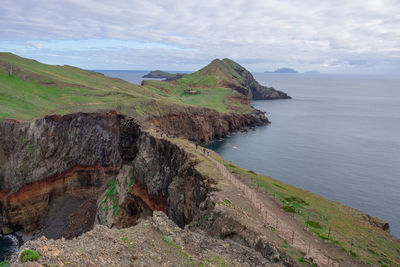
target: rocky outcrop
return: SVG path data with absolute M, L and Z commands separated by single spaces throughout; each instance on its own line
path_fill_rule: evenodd
M 231 133 L 245 129 L 247 127 L 254 127 L 268 124 L 269 121 L 262 111 L 256 110 L 248 114 L 223 114 L 214 110 L 206 109 L 197 109 L 196 111 L 192 111 L 177 113 L 172 113 L 158 117 L 149 118 L 149 122 L 168 134 L 183 137 L 192 141 L 202 143 L 207 143 L 213 140 L 226 137 Z
M 175 80 L 180 78 L 184 76 L 186 74 L 178 73 L 170 73 L 159 70 L 155 70 L 157 71 L 152 71 L 147 74 L 141 77 L 146 78 L 153 78 L 160 79 Z
M 118 114 L 78 113 L 64 116 L 48 116 L 30 123 L 6 122 L 0 123 L 0 205 L 2 217 L 2 233 L 10 233 L 23 228 L 27 232 L 41 231 L 49 237 L 55 238 L 76 236 L 92 227 L 96 218 L 101 222 L 110 215 L 100 215 L 100 211 L 109 212 L 102 203 L 111 205 L 112 214 L 114 225 L 121 226 L 125 223 L 134 224 L 135 220 L 127 222 L 123 220 L 123 215 L 151 214 L 154 209 L 166 212 L 178 225 L 183 226 L 193 218 L 196 208 L 207 194 L 207 182 L 193 167 L 185 152 L 167 140 L 157 139 L 141 129 L 135 121 Z M 174 194 L 183 189 L 186 194 Z M 116 188 L 116 183 L 121 183 L 120 187 Z M 58 232 L 48 231 L 56 228 Z
M 61 266 L 65 265 L 74 266 L 285 266 L 283 263 L 270 261 L 257 252 L 230 240 L 222 240 L 208 236 L 201 232 L 178 228 L 164 213 L 156 211 L 152 216 L 133 227 L 120 230 L 98 225 L 91 231 L 71 240 L 50 240 L 44 237 L 28 242 L 21 247 L 21 252 L 25 249 L 34 249 L 42 256 L 36 261 L 37 266 Z M 20 253 L 15 253 L 10 262 L 11 266 L 32 266 L 30 262 L 22 263 Z
M 262 86 L 256 81 L 251 73 L 243 67 L 235 62 L 229 59 L 223 59 L 222 63 L 223 62 L 227 62 L 224 64 L 228 64 L 240 77 L 235 79 L 240 85 L 240 87 L 244 89 L 239 91 L 245 91 L 249 99 L 258 100 L 284 99 L 288 99 L 292 98 L 285 93 L 281 91 L 275 89 L 271 87 Z
M 390 228 L 389 223 L 385 221 L 378 217 L 367 214 L 364 214 L 363 217 L 372 225 L 383 230 L 384 231 L 390 232 Z
M 230 59 L 225 58 L 224 60 L 215 59 L 208 65 L 199 71 L 198 70 L 198 75 L 210 75 L 215 76 L 218 82 L 219 86 L 230 88 L 244 95 L 249 99 L 256 100 L 287 99 L 292 98 L 283 92 L 270 87 L 263 86 L 258 83 L 250 72 L 242 66 Z

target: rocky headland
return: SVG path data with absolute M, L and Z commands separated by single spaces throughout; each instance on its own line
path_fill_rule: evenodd
M 184 76 L 186 74 L 180 73 L 169 73 L 164 71 L 158 70 L 154 70 L 156 71 L 152 71 L 141 77 L 145 78 L 162 79 L 171 80 L 175 80 L 180 78 Z
M 226 136 L 233 132 L 269 123 L 266 115 L 250 106 L 250 99 L 288 99 L 288 95 L 273 88 L 260 85 L 246 69 L 229 59 L 215 60 L 199 71 L 171 81 L 144 81 L 142 86 L 133 85 L 122 80 L 68 66 L 51 66 L 5 53 L 0 53 L 0 91 L 8 100 L 2 107 L 0 114 L 0 229 L 3 234 L 22 233 L 25 241 L 30 238 L 10 260 L 11 266 L 161 266 L 300 266 L 349 266 L 399 264 L 400 242 L 388 233 L 389 227 L 386 222 L 319 196 L 241 168 L 198 145 Z M 41 256 L 34 262 L 23 262 L 22 252 L 27 249 L 33 250 Z M 197 90 L 199 94 L 188 94 L 187 90 Z

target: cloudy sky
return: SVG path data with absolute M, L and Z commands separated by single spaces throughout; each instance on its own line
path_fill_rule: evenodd
M 90 69 L 173 70 L 196 70 L 215 58 L 232 58 L 252 71 L 273 70 L 280 67 L 292 67 L 300 71 L 317 70 L 328 73 L 400 73 L 400 0 L 332 0 L 328 1 L 314 0 L 213 0 L 192 1 L 176 0 L 145 1 L 131 0 L 2 0 L 0 11 L 0 51 L 9 51 L 25 57 L 33 58 L 51 64 L 68 64 Z

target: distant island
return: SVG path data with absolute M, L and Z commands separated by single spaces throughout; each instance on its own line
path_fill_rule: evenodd
M 263 73 L 280 73 L 295 74 L 299 73 L 298 71 L 291 68 L 280 68 L 273 71 L 266 71 Z M 320 71 L 316 70 L 313 70 L 309 71 L 305 71 L 304 74 L 320 74 Z
M 276 69 L 275 71 L 266 71 L 263 73 L 297 73 L 299 72 L 295 70 L 290 68 L 278 68 L 280 69 Z
M 156 71 L 152 71 L 147 74 L 141 77 L 144 78 L 153 78 L 171 80 L 175 80 L 180 78 L 184 76 L 185 74 L 180 73 L 176 73 L 176 74 L 166 72 L 159 70 L 154 70 Z
M 320 74 L 320 71 L 314 70 L 309 71 L 303 72 L 306 74 Z

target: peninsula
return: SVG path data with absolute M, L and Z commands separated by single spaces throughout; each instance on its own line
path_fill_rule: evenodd
M 389 234 L 389 225 L 384 221 L 325 198 L 232 164 L 201 145 L 246 128 L 270 123 L 264 113 L 252 108 L 250 100 L 291 99 L 286 93 L 267 86 L 260 85 L 246 69 L 230 59 L 216 59 L 200 70 L 171 81 L 146 80 L 139 86 L 98 73 L 69 66 L 53 66 L 7 53 L 0 53 L 0 227 L 2 235 L 20 233 L 27 242 L 9 260 L 11 265 L 29 266 L 30 259 L 46 266 L 140 266 L 183 265 L 196 266 L 326 266 L 399 265 L 400 241 Z M 28 260 L 26 254 L 33 255 Z
M 143 78 L 147 78 L 162 79 L 171 80 L 178 79 L 184 76 L 186 74 L 180 73 L 175 73 L 177 74 L 165 72 L 160 70 L 154 70 L 156 71 L 152 71 L 147 74 L 143 76 Z

